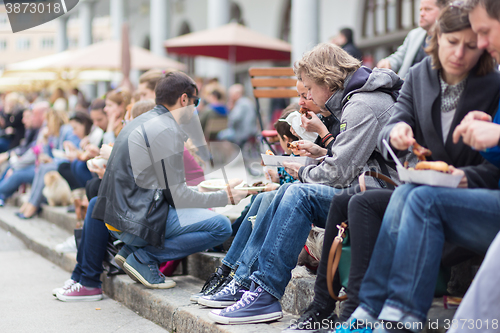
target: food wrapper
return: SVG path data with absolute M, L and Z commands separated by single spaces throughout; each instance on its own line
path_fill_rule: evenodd
M 300 138 L 304 140 L 313 142 L 317 139 L 318 135 L 317 133 L 313 132 L 307 132 L 302 126 L 302 121 L 301 116 L 302 116 L 299 112 L 295 111 L 294 111 L 287 116 L 286 121 L 292 126 L 294 130 Z
M 402 166 L 396 165 L 397 169 L 400 180 L 408 183 L 412 183 L 425 185 L 446 187 L 455 188 L 458 186 L 462 178 L 462 175 L 453 175 L 433 170 L 421 170 L 407 169 Z
M 324 157 L 319 158 L 315 159 L 309 157 L 301 156 L 281 156 L 261 154 L 265 166 L 270 166 L 283 167 L 283 162 L 287 162 L 298 163 L 304 166 L 313 165 L 317 165 L 322 161 Z

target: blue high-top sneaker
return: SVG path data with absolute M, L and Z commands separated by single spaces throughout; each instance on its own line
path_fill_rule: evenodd
M 224 308 L 230 306 L 234 304 L 241 299 L 245 292 L 249 290 L 241 285 L 233 278 L 226 286 L 219 291 L 213 295 L 202 296 L 198 300 L 198 304 L 214 308 Z
M 252 282 L 250 290 L 244 293 L 240 301 L 222 310 L 212 310 L 209 314 L 209 318 L 218 323 L 225 324 L 240 324 L 257 323 L 277 320 L 283 317 L 281 306 L 278 299 L 267 292 L 263 288 Z

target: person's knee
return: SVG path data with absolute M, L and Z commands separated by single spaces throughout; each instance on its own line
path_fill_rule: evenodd
M 86 213 L 86 216 L 84 217 L 85 221 L 84 226 L 86 222 L 87 224 L 87 221 L 93 219 L 91 218 L 92 216 L 93 210 L 98 197 L 93 197 L 89 202 Z M 100 222 L 104 224 L 104 222 L 100 221 L 98 222 Z
M 429 187 L 423 186 L 413 190 L 408 196 L 407 201 L 406 199 L 405 209 L 409 210 L 413 214 L 419 216 L 423 214 L 429 215 L 435 212 L 433 208 L 437 200 L 436 191 Z
M 57 166 L 55 164 L 51 163 L 47 163 L 45 164 L 41 164 L 39 167 L 39 171 L 37 171 L 41 174 L 44 174 L 48 172 L 53 170 L 57 170 Z
M 287 188 L 282 200 L 294 202 L 300 202 L 300 201 L 309 199 L 311 192 L 302 184 L 292 184 Z
M 350 210 L 357 211 L 361 209 L 367 210 L 366 209 L 370 208 L 370 206 L 368 198 L 365 194 L 366 194 L 366 192 L 362 192 L 351 197 L 348 204 L 348 211 L 352 211 Z
M 231 222 L 227 217 L 223 217 L 225 218 L 221 221 L 222 231 L 221 233 L 223 238 L 225 239 L 229 238 L 232 234 L 232 229 Z
M 210 231 L 214 237 L 218 239 L 222 242 L 229 238 L 232 234 L 232 229 L 230 219 L 225 216 L 220 215 L 216 217 L 215 216 L 216 220 L 215 227 L 210 230 L 212 231 Z

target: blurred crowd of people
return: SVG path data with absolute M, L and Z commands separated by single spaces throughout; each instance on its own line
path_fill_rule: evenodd
M 438 288 L 442 271 L 491 250 L 459 307 L 455 320 L 482 321 L 477 331 L 498 331 L 498 293 L 493 285 L 500 224 L 500 113 L 500 74 L 497 69 L 500 58 L 500 4 L 494 0 L 470 0 L 465 3 L 436 0 L 420 0 L 420 27 L 410 32 L 400 48 L 372 69 L 363 66 L 350 29 L 342 29 L 332 42 L 318 44 L 293 65 L 298 101 L 285 107 L 274 122 L 282 150 L 290 159 L 278 168 L 265 167 L 267 182 L 259 192 L 241 187 L 241 180 L 224 180 L 223 186 L 200 186 L 209 157 L 206 140 L 226 140 L 241 146 L 257 135 L 255 106 L 240 83 L 225 89 L 216 81 L 195 80 L 180 71 L 150 71 L 143 74 L 135 93 L 119 87 L 87 105 L 81 93 L 73 89 L 68 99 L 60 88 L 48 99 L 31 94 L 29 102 L 22 94 L 13 92 L 2 96 L 0 160 L 5 169 L 0 180 L 0 206 L 23 185 L 32 183 L 28 198 L 17 215 L 22 219 L 33 218 L 45 200 L 52 205 L 72 202 L 78 218 L 84 222 L 77 252 L 77 264 L 69 280 L 52 292 L 60 301 L 90 301 L 103 299 L 100 279 L 110 239 L 122 241 L 113 261 L 133 280 L 155 290 L 175 287 L 177 282 L 164 276 L 172 274 L 182 257 L 212 248 L 235 236 L 221 264 L 191 301 L 212 309 L 207 317 L 219 324 L 247 324 L 278 320 L 284 316 L 280 302 L 300 257 L 307 257 L 308 269 L 316 275 L 313 301 L 284 332 L 420 332 L 427 323 L 427 315 L 435 295 L 446 293 Z M 434 170 L 446 186 L 431 186 L 430 181 L 402 182 L 396 164 L 417 169 L 421 167 Z M 351 253 L 347 264 L 332 271 L 334 246 L 348 226 Z M 210 208 L 237 204 L 250 194 L 252 199 L 235 223 Z M 311 230 L 325 234 L 319 246 L 308 241 Z M 339 314 L 334 310 L 343 288 L 348 298 Z M 308 157 L 319 163 L 302 164 L 297 157 Z M 450 327 L 453 332 L 464 331 L 463 327 Z

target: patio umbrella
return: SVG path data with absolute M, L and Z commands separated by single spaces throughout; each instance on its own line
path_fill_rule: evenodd
M 52 55 L 12 64 L 6 66 L 6 71 L 29 71 L 40 70 L 44 71 L 51 70 L 103 70 L 101 69 L 121 71 L 122 47 L 120 41 L 110 40 L 89 45 L 91 46 L 80 49 L 61 52 Z M 181 70 L 185 70 L 185 65 L 181 63 L 165 57 L 158 56 L 145 49 L 135 46 L 130 47 L 131 69 L 146 70 L 156 68 L 173 68 Z
M 75 51 L 69 51 L 69 50 L 50 55 L 36 58 L 24 61 L 14 63 L 6 65 L 5 71 L 31 71 L 29 72 L 38 71 L 45 71 L 51 67 L 57 66 L 57 64 L 64 60 L 70 59 Z
M 164 44 L 168 52 L 178 54 L 194 56 L 205 56 L 218 58 L 227 60 L 233 64 L 235 63 L 256 60 L 267 60 L 290 61 L 291 45 L 284 41 L 261 34 L 245 27 L 237 23 L 230 23 L 220 27 L 191 33 L 167 40 Z
M 93 44 L 85 48 L 75 51 L 71 58 L 61 62 L 58 67 L 77 69 L 112 69 L 121 70 L 122 51 L 121 42 L 116 40 L 109 40 Z M 131 69 L 146 70 L 156 68 L 173 68 L 181 70 L 185 70 L 185 65 L 181 63 L 165 57 L 158 56 L 145 49 L 135 46 L 130 46 Z

